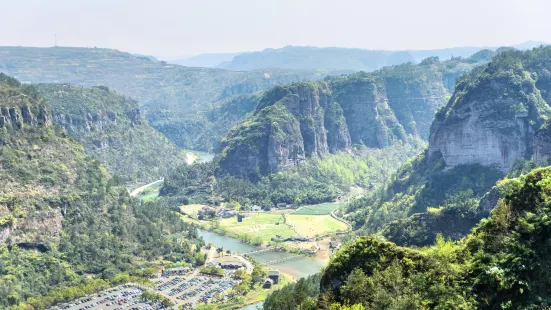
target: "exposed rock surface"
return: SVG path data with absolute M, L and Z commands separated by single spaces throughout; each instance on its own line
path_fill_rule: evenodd
M 551 125 L 550 121 L 546 121 L 546 122 L 536 133 L 534 145 L 534 158 L 537 163 L 541 164 L 545 164 L 545 163 L 549 164 L 551 160 Z
M 518 67 L 508 62 L 506 56 L 500 56 L 498 60 L 479 70 L 470 77 L 464 79 L 458 86 L 454 95 L 444 109 L 438 113 L 432 126 L 429 144 L 429 155 L 440 151 L 448 168 L 464 164 L 480 164 L 486 166 L 495 166 L 504 172 L 508 171 L 513 165 L 517 158 L 531 158 L 534 150 L 534 140 L 536 131 L 550 114 L 550 109 L 536 86 L 537 81 L 527 68 Z
M 88 88 L 66 84 L 40 84 L 35 86 L 51 108 L 53 122 L 64 129 L 73 138 L 84 146 L 85 152 L 100 160 L 112 174 L 117 175 L 126 182 L 148 183 L 165 175 L 171 168 L 184 163 L 184 155 L 174 144 L 170 142 L 161 134 L 149 125 L 142 115 L 136 101 L 125 97 L 103 86 Z
M 46 132 L 51 125 L 51 118 L 43 102 L 37 99 L 32 89 L 22 85 L 16 80 L 0 74 L 0 228 L 0 244 L 22 244 L 43 246 L 52 243 L 58 243 L 61 235 L 61 214 L 58 209 L 34 210 L 32 204 L 40 204 L 44 195 L 42 186 L 26 187 L 21 184 L 20 178 L 30 178 L 29 173 L 23 166 L 20 159 L 14 161 L 13 152 L 24 155 L 24 162 L 33 161 L 35 154 L 21 150 L 32 145 L 32 150 L 37 153 L 36 156 L 50 156 L 46 152 L 38 154 L 43 151 L 39 146 L 31 144 L 24 137 L 33 135 L 37 132 Z M 14 170 L 17 166 L 20 170 Z
M 49 116 L 45 110 L 46 108 L 42 106 L 36 111 L 37 116 L 35 116 L 28 105 L 24 104 L 23 105 L 11 107 L 4 107 L 0 108 L 0 128 L 4 127 L 9 128 L 18 128 L 20 129 L 24 127 L 24 125 L 29 126 L 33 126 L 38 124 L 47 126 L 51 125 L 51 121 Z M 22 97 L 21 100 L 12 99 L 12 104 L 17 105 L 24 102 L 25 98 Z
M 285 87 L 277 87 L 267 92 L 260 102 L 254 115 L 237 127 L 223 140 L 221 145 L 222 151 L 218 158 L 220 171 L 255 178 L 267 173 L 273 173 L 300 164 L 306 157 L 315 156 L 322 156 L 332 151 L 342 150 L 346 151 L 350 149 L 350 139 L 343 114 L 338 105 L 334 102 L 327 84 L 323 83 L 303 83 Z
M 331 79 L 326 82 L 299 83 L 284 87 L 276 87 L 266 92 L 260 101 L 253 116 L 234 129 L 222 142 L 219 159 L 221 171 L 236 175 L 248 175 L 259 173 L 276 172 L 286 167 L 299 164 L 305 157 L 320 156 L 341 151 L 349 151 L 353 144 L 362 144 L 369 147 L 380 148 L 386 147 L 398 141 L 405 141 L 408 134 L 424 137 L 428 135 L 427 119 L 431 119 L 437 108 L 445 103 L 444 89 L 440 81 L 441 93 L 436 97 L 422 99 L 420 90 L 414 91 L 418 85 L 410 87 L 412 93 L 405 95 L 403 90 L 397 91 L 400 86 L 393 86 L 394 82 L 368 73 L 359 73 Z M 287 138 L 279 136 L 275 140 L 267 126 L 262 134 L 278 151 L 273 154 L 281 154 L 271 158 L 272 151 L 265 152 L 266 160 L 252 160 L 256 164 L 238 168 L 236 162 L 243 163 L 243 158 L 254 158 L 258 155 L 244 150 L 261 149 L 263 145 L 257 144 L 257 135 L 249 135 L 251 124 L 266 122 L 260 118 L 272 115 L 277 111 L 289 113 L 288 120 L 293 123 L 284 126 L 278 122 L 276 128 L 287 128 L 281 132 L 290 134 Z M 265 109 L 272 106 L 281 106 L 267 114 L 260 113 Z M 291 130 L 298 123 L 299 132 Z M 433 96 L 433 92 L 426 92 L 425 96 Z M 400 122 L 397 115 L 401 116 L 405 124 Z M 284 154 L 292 154 L 283 161 Z M 230 150 L 235 147 L 241 151 Z M 269 167 L 262 164 L 269 163 Z
M 259 111 L 269 106 L 279 105 L 285 108 L 299 124 L 302 147 L 305 157 L 319 156 L 340 151 L 347 151 L 355 144 L 376 148 L 383 148 L 407 139 L 408 135 L 428 139 L 432 120 L 436 111 L 445 104 L 457 78 L 467 72 L 477 64 L 483 63 L 493 57 L 493 52 L 479 52 L 468 59 L 454 59 L 442 62 L 435 57 L 426 59 L 417 65 L 411 63 L 384 68 L 372 73 L 361 72 L 337 77 L 327 77 L 324 82 L 315 82 L 296 84 L 284 87 L 276 87 L 266 92 L 260 101 L 254 115 L 235 128 L 221 143 L 219 160 L 220 166 L 219 172 L 235 175 L 247 175 L 272 171 L 278 171 L 288 165 L 287 161 L 275 160 L 251 160 L 261 165 L 257 168 L 253 166 L 235 169 L 231 161 L 242 162 L 242 158 L 255 158 L 258 154 L 243 151 L 247 149 L 258 149 L 262 145 L 255 145 L 257 137 L 248 135 L 251 123 L 261 123 Z M 285 139 L 278 139 L 279 154 L 296 153 L 288 150 Z M 279 166 L 263 166 L 261 162 L 283 163 Z M 301 156 L 296 156 L 296 160 L 289 160 L 295 165 L 299 163 Z M 263 136 L 268 137 L 267 128 Z M 239 148 L 240 152 L 230 148 Z M 294 138 L 289 140 L 295 142 Z

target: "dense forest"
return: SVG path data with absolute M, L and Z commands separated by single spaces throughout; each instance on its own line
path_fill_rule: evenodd
M 201 134 L 200 126 L 209 126 L 210 122 L 205 112 L 222 104 L 233 96 L 252 94 L 274 86 L 298 82 L 323 79 L 327 74 L 341 74 L 343 71 L 281 69 L 274 68 L 242 72 L 208 68 L 188 67 L 172 64 L 142 55 L 135 55 L 112 49 L 100 48 L 55 47 L 49 48 L 17 47 L 0 47 L 0 70 L 27 83 L 66 83 L 87 87 L 102 85 L 136 100 L 145 117 L 153 127 L 158 129 L 166 136 L 179 146 L 183 148 L 207 151 L 213 146 L 208 144 L 209 139 L 197 141 L 189 138 Z
M 433 57 L 424 60 L 419 64 L 410 63 L 388 67 L 372 73 L 362 72 L 334 77 L 326 77 L 323 81 L 297 83 L 285 86 L 277 86 L 264 92 L 255 109 L 241 122 L 230 130 L 221 142 L 217 159 L 217 174 L 245 178 L 252 180 L 299 165 L 307 158 L 316 156 L 320 157 L 341 151 L 348 152 L 352 146 L 365 146 L 371 148 L 383 148 L 398 142 L 404 142 L 411 136 L 428 140 L 431 122 L 437 109 L 444 105 L 454 88 L 455 82 L 460 76 L 476 66 L 488 62 L 496 53 L 485 50 L 465 59 L 457 57 L 445 62 Z
M 456 242 L 447 240 L 439 236 L 433 246 L 420 248 L 404 248 L 372 236 L 359 237 L 346 244 L 331 261 L 318 282 L 315 277 L 277 291 L 267 301 L 263 309 L 364 309 L 540 309 L 551 305 L 548 256 L 550 240 L 548 214 L 551 173 L 551 168 L 540 168 L 518 178 L 513 179 L 489 218 L 481 221 L 470 234 Z
M 161 195 L 183 203 L 210 203 L 214 204 L 224 201 L 228 202 L 235 201 L 244 206 L 254 204 L 270 209 L 278 203 L 301 205 L 333 201 L 338 197 L 346 194 L 355 189 L 368 190 L 385 183 L 399 166 L 403 162 L 426 146 L 426 142 L 412 137 L 408 142 L 398 143 L 383 149 L 371 149 L 359 146 L 355 148 L 349 153 L 330 154 L 321 158 L 309 158 L 302 165 L 263 177 L 257 180 L 228 176 L 219 176 L 215 173 L 216 163 L 209 163 L 180 166 L 166 177 L 161 191 Z
M 176 262 L 182 259 L 191 264 L 202 264 L 206 257 L 197 251 L 202 244 L 194 227 L 184 223 L 166 206 L 155 203 L 143 203 L 130 198 L 124 184 L 116 177 L 110 177 L 106 169 L 96 160 L 84 154 L 82 146 L 70 139 L 62 129 L 53 125 L 50 113 L 44 99 L 33 86 L 23 85 L 13 78 L 0 73 L 0 301 L 0 308 L 24 308 L 23 304 L 29 304 L 38 309 L 44 309 L 53 303 L 69 300 L 112 283 L 119 283 L 151 271 L 154 262 L 161 260 Z
M 37 84 L 36 88 L 45 99 L 46 104 L 50 107 L 54 124 L 64 128 L 68 135 L 83 145 L 86 153 L 100 161 L 112 174 L 120 177 L 122 181 L 128 184 L 147 183 L 157 180 L 166 174 L 171 168 L 185 162 L 185 154 L 164 136 L 148 124 L 141 113 L 136 101 L 125 97 L 103 86 L 89 88 L 85 88 L 68 84 Z
M 390 240 L 402 245 L 426 245 L 434 243 L 437 232 L 457 240 L 469 232 L 470 228 L 481 219 L 487 216 L 496 203 L 496 197 L 482 199 L 498 180 L 508 175 L 513 176 L 532 167 L 545 165 L 550 154 L 544 126 L 545 120 L 551 117 L 548 75 L 550 48 L 544 47 L 525 52 L 508 51 L 495 56 L 492 62 L 476 69 L 471 73 L 458 80 L 455 92 L 447 104 L 438 111 L 432 124 L 428 150 L 405 163 L 391 179 L 387 185 L 350 204 L 345 217 L 362 231 L 358 234 L 380 232 Z

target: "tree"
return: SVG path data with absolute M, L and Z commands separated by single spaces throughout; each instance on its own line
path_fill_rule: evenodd
M 237 201 L 233 200 L 230 202 L 230 206 L 236 211 L 240 211 L 241 209 L 241 204 Z

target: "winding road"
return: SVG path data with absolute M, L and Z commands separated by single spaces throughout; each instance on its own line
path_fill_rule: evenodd
M 146 188 L 155 185 L 164 181 L 164 178 L 161 179 L 148 184 L 144 185 L 133 190 L 130 194 L 130 196 L 135 197 L 136 197 Z

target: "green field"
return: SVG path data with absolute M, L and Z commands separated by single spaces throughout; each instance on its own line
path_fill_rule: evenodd
M 310 237 L 311 238 L 320 236 L 329 233 L 344 231 L 348 230 L 348 225 L 342 222 L 337 220 L 329 215 L 302 215 L 291 214 L 287 215 L 287 224 L 293 225 L 298 233 L 302 236 Z
M 259 239 L 263 242 L 267 242 L 277 235 L 284 237 L 289 237 L 297 235 L 289 226 L 284 223 L 283 215 L 279 214 L 255 213 L 250 213 L 249 217 L 245 217 L 241 223 L 237 222 L 237 218 L 235 217 L 220 220 L 219 223 L 222 228 L 228 231 L 236 234 L 240 236 L 248 236 L 252 240 Z
M 301 215 L 326 215 L 331 214 L 331 212 L 341 206 L 343 204 L 337 203 L 326 203 L 328 204 L 324 204 L 305 206 L 301 208 L 292 214 Z

